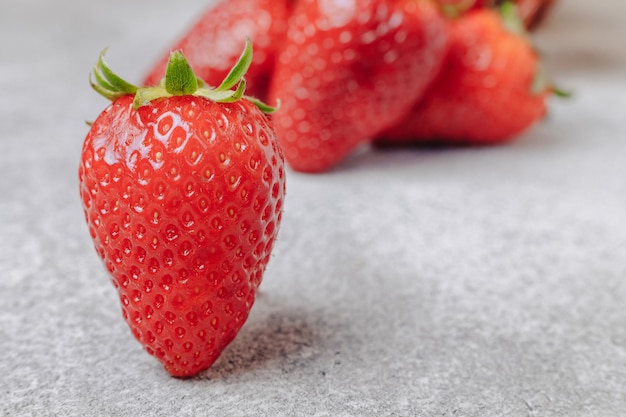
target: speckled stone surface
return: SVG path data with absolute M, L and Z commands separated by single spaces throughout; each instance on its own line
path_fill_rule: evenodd
M 508 146 L 478 149 L 363 151 L 329 174 L 311 176 L 289 172 L 283 227 L 257 302 L 239 336 L 211 369 L 188 381 L 173 379 L 135 342 L 121 316 L 116 294 L 90 243 L 78 197 L 77 167 L 86 125 L 107 104 L 88 87 L 87 76 L 101 49 L 109 45 L 108 63 L 131 80 L 139 80 L 153 61 L 208 2 L 196 0 L 79 1 L 2 0 L 0 16 L 0 416 L 259 416 L 626 417 L 626 48 L 626 3 L 618 0 L 563 0 L 535 39 L 561 86 L 574 91 L 573 99 L 551 101 L 549 118 Z

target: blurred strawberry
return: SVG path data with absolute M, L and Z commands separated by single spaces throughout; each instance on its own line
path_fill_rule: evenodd
M 435 5 L 427 0 L 357 0 L 346 2 L 326 0 L 300 0 L 295 6 L 289 22 L 287 37 L 279 56 L 268 100 L 274 103 L 278 98 L 283 102 L 280 110 L 272 116 L 278 137 L 288 163 L 295 170 L 309 172 L 322 172 L 330 169 L 344 159 L 359 146 L 372 140 L 379 133 L 397 122 L 410 108 L 438 73 L 447 47 L 448 34 L 445 20 Z
M 452 21 L 450 48 L 442 72 L 425 96 L 403 120 L 381 135 L 378 144 L 402 143 L 489 144 L 504 142 L 512 139 L 544 116 L 546 109 L 546 98 L 553 91 L 543 78 L 538 56 L 524 33 L 523 24 L 516 19 L 513 5 L 501 8 L 506 17 L 491 9 L 480 9 L 471 11 Z
M 254 48 L 254 61 L 246 75 L 247 87 L 247 94 L 261 99 L 265 98 L 270 74 L 273 70 L 276 52 L 284 37 L 286 22 L 292 0 L 222 0 L 204 12 L 200 17 L 170 50 L 182 50 L 199 78 L 203 79 L 209 85 L 218 86 L 239 57 L 237 51 L 243 49 L 246 37 L 250 39 Z M 144 85 L 157 85 L 165 74 L 169 56 L 169 49 L 151 70 L 144 81 Z

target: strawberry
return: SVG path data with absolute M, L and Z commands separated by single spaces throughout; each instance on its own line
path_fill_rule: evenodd
M 515 31 L 510 30 L 499 13 L 491 9 L 479 9 L 468 13 L 451 22 L 451 35 L 450 48 L 442 72 L 426 94 L 403 120 L 381 135 L 378 143 L 427 142 L 465 144 L 493 144 L 511 140 L 544 116 L 546 109 L 546 99 L 552 90 L 542 82 L 540 64 L 538 57 L 527 37 L 517 31 L 522 30 L 518 21 Z M 503 10 L 514 23 L 513 8 L 506 6 Z
M 281 111 L 273 116 L 278 137 L 287 161 L 294 170 L 308 172 L 321 172 L 331 169 L 361 145 L 370 141 L 380 132 L 397 122 L 400 117 L 409 110 L 438 72 L 445 53 L 447 42 L 447 26 L 437 7 L 429 0 L 356 0 L 345 2 L 322 0 L 300 0 L 295 5 L 289 21 L 287 36 L 280 53 L 270 88 L 269 101 L 282 99 Z
M 246 76 L 248 94 L 262 99 L 265 98 L 269 78 L 274 66 L 276 51 L 284 36 L 291 0 L 222 0 L 205 11 L 174 44 L 173 50 L 182 50 L 197 75 L 210 85 L 216 86 L 221 82 L 238 57 L 237 50 L 244 45 L 243 40 L 247 37 L 252 41 L 255 51 L 253 64 Z M 163 55 L 149 72 L 144 82 L 145 85 L 157 85 L 164 76 L 170 53 Z
M 285 188 L 284 163 L 271 123 L 257 106 L 271 110 L 255 100 L 244 97 L 245 82 L 240 81 L 252 58 L 249 42 L 241 59 L 218 88 L 210 89 L 197 79 L 181 52 L 172 53 L 163 87 L 139 88 L 116 76 L 107 66 L 102 56 L 96 66 L 92 86 L 113 102 L 96 119 L 84 141 L 79 171 L 80 193 L 90 234 L 119 294 L 123 316 L 137 340 L 175 377 L 190 377 L 209 367 L 236 335 L 248 317 L 279 229 Z

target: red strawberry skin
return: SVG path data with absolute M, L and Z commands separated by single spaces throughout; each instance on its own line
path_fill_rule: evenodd
M 379 133 L 397 122 L 410 109 L 438 72 L 447 46 L 447 26 L 437 7 L 429 1 L 415 0 L 386 1 L 358 0 L 344 3 L 324 0 L 301 0 L 295 6 L 290 18 L 287 37 L 279 56 L 270 91 L 268 101 L 281 100 L 281 108 L 273 117 L 277 133 L 287 161 L 294 170 L 306 172 L 322 172 L 333 168 L 359 146 L 370 141 Z
M 239 57 L 238 51 L 242 51 L 246 36 L 252 41 L 254 48 L 254 61 L 246 75 L 247 87 L 247 94 L 261 99 L 265 99 L 271 73 L 274 67 L 276 52 L 284 36 L 291 0 L 222 0 L 205 11 L 174 44 L 170 50 L 182 50 L 198 76 L 212 86 L 219 85 Z M 169 49 L 149 72 L 142 85 L 157 85 L 165 74 L 165 70 L 169 57 Z
M 279 228 L 285 189 L 284 162 L 271 124 L 258 108 L 245 99 L 231 104 L 218 104 L 202 97 L 180 96 L 157 100 L 136 110 L 132 107 L 133 97 L 128 95 L 116 100 L 97 118 L 85 139 L 79 171 L 80 193 L 88 226 L 97 251 L 109 271 L 120 298 L 123 316 L 138 341 L 163 364 L 172 376 L 189 377 L 209 367 L 236 335 L 246 320 L 265 269 Z
M 406 117 L 392 128 L 381 135 L 380 143 L 427 142 L 449 144 L 471 144 L 480 145 L 495 144 L 510 141 L 545 115 L 548 90 L 532 93 L 533 81 L 539 69 L 539 61 L 536 53 L 526 38 L 506 30 L 499 14 L 493 10 L 483 9 L 470 12 L 451 23 L 451 35 L 450 48 L 442 72 L 423 98 Z

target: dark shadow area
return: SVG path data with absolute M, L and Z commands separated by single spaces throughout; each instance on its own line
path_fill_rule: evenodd
M 323 353 L 329 336 L 324 319 L 318 315 L 314 315 L 303 309 L 290 308 L 286 310 L 267 308 L 267 300 L 262 299 L 268 296 L 261 294 L 257 300 L 257 304 L 265 303 L 264 307 L 258 304 L 259 309 L 253 308 L 249 319 L 233 342 L 227 347 L 212 367 L 200 374 L 195 379 L 210 380 L 227 378 L 231 379 L 249 373 L 269 367 L 280 369 L 284 374 L 302 366 L 303 367 Z
M 459 158 L 466 158 L 474 155 L 484 157 L 486 152 L 492 152 L 513 145 L 512 143 L 484 146 L 475 146 L 452 144 L 418 143 L 420 144 L 409 144 L 381 147 L 372 144 L 364 147 L 353 154 L 327 174 L 366 173 L 379 171 L 398 170 L 422 171 L 433 163 L 440 164 L 444 162 L 448 164 Z

